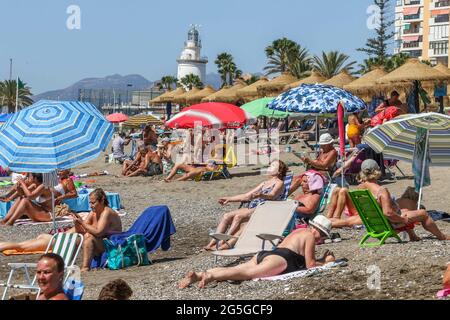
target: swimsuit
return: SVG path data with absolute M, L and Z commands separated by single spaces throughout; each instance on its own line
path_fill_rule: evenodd
M 259 198 L 252 200 L 249 205 L 249 209 L 252 209 L 257 207 L 258 205 L 263 204 L 266 200 L 264 199 Z M 266 195 L 270 193 L 273 189 L 275 185 L 274 183 L 273 185 L 269 187 L 264 189 L 264 186 L 263 189 L 261 191 L 262 194 Z M 274 200 L 280 200 L 284 193 L 283 191 L 278 198 Z
M 62 195 L 65 195 L 65 192 L 64 187 L 62 183 L 58 184 L 58 185 L 54 187 L 54 190 L 58 193 Z
M 262 251 L 257 254 L 257 264 L 260 264 L 266 256 L 267 257 L 273 255 L 279 256 L 286 260 L 287 266 L 285 270 L 281 274 L 291 273 L 299 270 L 306 269 L 306 264 L 305 257 L 287 248 L 277 248 L 271 251 Z

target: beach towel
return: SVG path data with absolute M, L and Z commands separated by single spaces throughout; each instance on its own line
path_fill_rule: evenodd
M 342 259 L 331 263 L 326 264 L 326 265 L 314 268 L 307 269 L 281 275 L 269 277 L 253 279 L 253 281 L 284 281 L 289 280 L 295 278 L 303 278 L 315 275 L 327 270 L 338 267 L 342 267 L 347 265 L 347 259 Z
M 24 251 L 10 250 L 6 250 L 2 252 L 1 253 L 5 256 L 23 255 L 36 255 L 40 254 L 40 255 L 45 253 L 45 251 Z M 50 253 L 51 251 L 52 250 L 47 251 Z
M 76 191 L 78 192 L 78 197 L 74 199 L 69 199 L 62 201 L 69 206 L 72 211 L 77 212 L 81 212 L 90 211 L 89 198 L 89 194 L 95 189 L 80 189 Z M 121 203 L 120 194 L 111 192 L 106 192 L 107 199 L 111 208 L 115 210 L 119 210 L 122 208 Z
M 108 239 L 115 245 L 124 245 L 126 242 L 128 237 L 135 234 L 142 234 L 144 235 L 147 252 L 153 252 L 160 248 L 164 251 L 169 250 L 171 245 L 170 240 L 170 236 L 176 232 L 168 206 L 160 205 L 162 206 L 155 206 L 147 208 L 139 217 L 127 232 L 110 236 Z M 97 257 L 92 261 L 91 268 L 97 268 L 104 267 L 106 263 L 106 251 L 101 257 Z

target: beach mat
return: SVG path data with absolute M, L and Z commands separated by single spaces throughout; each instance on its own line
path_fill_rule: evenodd
M 334 262 L 326 264 L 326 265 L 318 267 L 294 272 L 276 276 L 270 277 L 261 278 L 253 279 L 253 281 L 284 281 L 289 280 L 295 278 L 303 278 L 312 276 L 320 273 L 326 270 L 329 270 L 333 268 L 342 267 L 347 265 L 347 259 L 341 259 Z

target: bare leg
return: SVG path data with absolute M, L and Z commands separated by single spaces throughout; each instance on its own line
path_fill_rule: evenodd
M 450 236 L 447 236 L 440 231 L 437 226 L 433 220 L 427 213 L 425 210 L 417 210 L 415 211 L 406 211 L 405 213 L 412 223 L 413 222 L 420 222 L 422 225 L 424 229 L 425 229 L 434 235 L 440 240 L 450 240 Z
M 339 192 L 341 188 L 337 187 L 333 190 L 330 202 L 328 206 L 327 218 L 333 218 L 334 212 L 336 208 L 338 200 L 339 194 Z
M 185 174 L 181 177 L 175 180 L 178 181 L 186 181 L 194 178 L 198 175 L 203 173 L 207 171 L 203 168 L 201 168 L 197 169 L 191 170 Z
M 341 219 L 331 218 L 332 226 L 334 228 L 338 228 L 351 227 L 355 225 L 359 225 L 364 224 L 358 214 L 357 216 L 353 216 L 346 219 Z
M 35 239 L 22 242 L 18 243 L 8 242 L 0 242 L 0 252 L 2 252 L 6 250 L 15 250 L 21 252 L 26 251 L 24 252 L 39 251 L 45 251 L 50 241 L 52 236 L 47 234 L 43 234 L 41 235 L 40 235 Z
M 234 217 L 238 214 L 249 209 L 245 208 L 244 208 L 235 211 L 229 212 L 224 214 L 216 230 L 216 233 L 220 233 L 223 234 L 225 233 L 232 222 Z M 208 245 L 204 247 L 204 249 L 209 250 L 213 250 L 216 244 L 216 240 L 212 239 Z
M 134 177 L 142 175 L 145 175 L 147 171 L 148 170 L 142 169 L 144 168 L 140 168 L 135 171 L 128 174 L 127 173 L 127 177 Z
M 0 223 L 1 224 L 3 225 L 7 223 L 14 214 L 19 206 L 20 202 L 21 204 L 22 199 L 18 199 L 13 205 L 10 209 L 8 213 Z
M 249 211 L 239 213 L 234 217 L 231 225 L 229 230 L 229 234 L 234 235 L 238 230 L 242 222 L 247 221 L 248 221 L 255 210 L 253 209 L 246 209 Z
M 197 272 L 193 271 L 189 271 L 184 278 L 180 281 L 178 286 L 180 290 L 186 288 L 192 284 L 201 280 L 202 276 L 202 273 Z
M 34 204 L 28 199 L 24 198 L 20 203 L 20 204 L 13 214 L 5 224 L 12 226 L 16 220 L 20 218 L 23 214 L 27 216 L 34 221 L 41 222 L 47 222 L 51 221 L 51 217 L 48 211 L 41 207 Z
M 83 259 L 81 271 L 83 272 L 91 270 L 90 269 L 90 265 L 93 258 L 98 255 L 104 252 L 105 251 L 102 239 L 97 238 L 92 235 L 88 233 L 87 232 L 84 236 L 83 247 Z
M 247 222 L 244 222 L 240 224 L 239 229 L 234 233 L 230 235 L 236 236 L 234 237 L 236 238 L 232 238 L 224 243 L 219 247 L 219 250 L 227 250 L 231 248 L 233 248 L 237 241 L 239 236 L 241 235 L 247 224 Z
M 182 163 L 178 163 L 180 164 L 176 164 L 172 169 L 170 173 L 164 180 L 164 181 L 168 182 L 176 175 L 178 170 L 182 170 L 187 172 L 193 169 L 193 167 Z
M 347 201 L 348 194 L 348 190 L 345 188 L 343 188 L 339 190 L 339 194 L 338 199 L 335 210 L 333 214 L 333 217 L 339 219 L 342 217 L 342 214 L 346 205 Z
M 228 280 L 241 281 L 249 280 L 257 278 L 273 276 L 281 274 L 286 268 L 287 264 L 286 260 L 278 256 L 268 256 L 258 265 L 256 261 L 256 257 L 254 257 L 249 261 L 243 264 L 229 268 L 214 268 L 203 273 L 198 285 L 199 288 L 204 288 L 209 283 L 213 281 L 224 281 Z

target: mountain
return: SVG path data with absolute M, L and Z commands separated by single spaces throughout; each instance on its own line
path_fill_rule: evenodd
M 124 94 L 124 92 L 129 91 L 145 90 L 150 88 L 154 84 L 140 75 L 128 75 L 124 76 L 117 74 L 116 74 L 102 78 L 87 78 L 77 82 L 74 84 L 64 89 L 50 91 L 39 94 L 32 97 L 34 101 L 45 99 L 50 100 L 78 100 L 80 94 L 85 96 L 94 92 L 104 91 L 104 94 L 110 93 L 114 89 L 118 94 L 120 93 Z

